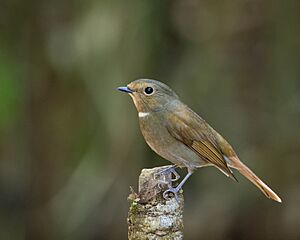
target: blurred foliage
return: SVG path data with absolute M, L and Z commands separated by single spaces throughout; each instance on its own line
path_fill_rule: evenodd
M 299 1 L 258 0 L 238 1 L 153 0 L 111 1 L 105 0 L 40 1 L 0 0 L 0 239 L 126 239 L 127 197 L 130 185 L 136 186 L 140 169 L 166 164 L 147 147 L 140 133 L 136 113 L 130 98 L 114 89 L 140 77 L 159 79 L 168 84 L 180 95 L 182 99 L 231 142 L 243 160 L 283 198 L 283 204 L 277 204 L 267 199 L 254 187 L 237 174 L 240 183 L 236 184 L 212 168 L 198 170 L 184 187 L 186 200 L 185 209 L 185 239 L 300 239 L 300 132 L 299 121 L 300 117 L 299 16 Z

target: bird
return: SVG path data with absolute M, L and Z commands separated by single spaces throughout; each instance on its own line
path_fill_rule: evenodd
M 177 94 L 168 86 L 160 81 L 149 79 L 138 79 L 131 82 L 125 87 L 119 87 L 118 90 L 129 94 L 133 101 L 138 113 L 140 129 L 145 140 L 151 149 L 163 158 L 174 164 L 165 170 L 178 175 L 175 170 L 177 168 L 187 168 L 187 174 L 179 184 L 175 187 L 171 187 L 163 192 L 163 196 L 166 200 L 172 192 L 176 197 L 178 192 L 190 176 L 198 169 L 204 167 L 211 166 L 215 167 L 227 176 L 237 181 L 233 173 L 232 169 L 236 169 L 264 193 L 265 196 L 273 200 L 281 203 L 282 201 L 280 197 L 251 170 L 240 160 L 233 148 L 229 143 L 200 116 L 180 100 Z

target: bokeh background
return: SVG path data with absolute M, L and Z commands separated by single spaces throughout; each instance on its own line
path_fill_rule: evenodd
M 298 1 L 261 0 L 231 1 L 159 0 L 104 1 L 96 0 L 0 0 L 0 239 L 6 240 L 99 239 L 127 239 L 127 218 L 129 186 L 136 187 L 140 169 L 169 164 L 149 150 L 139 130 L 137 114 L 130 98 L 114 89 L 140 77 L 158 79 L 170 85 L 189 106 L 197 112 L 232 143 L 242 160 L 267 182 L 283 198 L 283 204 L 278 204 L 267 199 L 250 183 L 237 173 L 239 184 L 235 183 L 213 168 L 208 168 L 197 171 L 184 187 L 185 195 L 185 239 L 280 239 L 293 240 L 300 239 L 300 18 L 300 5 Z

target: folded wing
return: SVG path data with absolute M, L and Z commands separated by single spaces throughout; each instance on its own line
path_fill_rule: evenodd
M 166 122 L 166 126 L 170 134 L 179 141 L 183 143 L 198 154 L 203 160 L 207 161 L 207 165 L 212 165 L 216 167 L 220 170 L 226 175 L 236 180 L 232 172 L 228 166 L 226 161 L 223 156 L 222 152 L 211 130 L 205 121 L 193 111 L 187 108 L 181 108 L 181 110 L 174 111 L 167 114 L 168 118 Z

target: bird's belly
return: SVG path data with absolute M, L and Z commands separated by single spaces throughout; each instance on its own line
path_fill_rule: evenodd
M 187 167 L 192 169 L 203 166 L 206 162 L 201 159 L 196 153 L 181 142 L 177 140 L 172 136 L 170 134 L 166 128 L 157 122 L 151 121 L 149 125 L 147 121 L 140 121 L 140 127 L 145 140 L 152 150 L 162 157 L 181 167 Z

